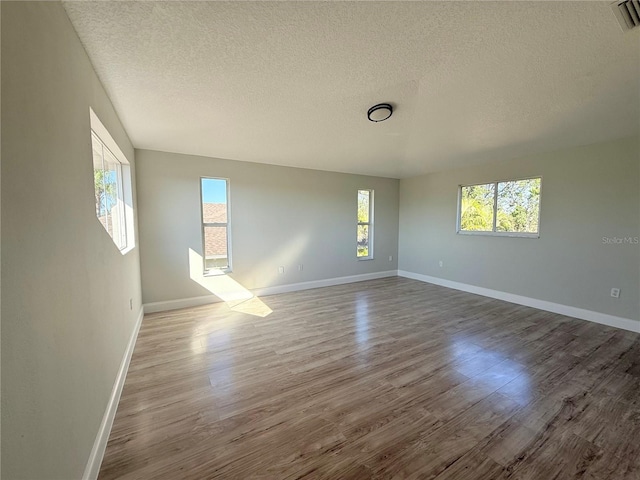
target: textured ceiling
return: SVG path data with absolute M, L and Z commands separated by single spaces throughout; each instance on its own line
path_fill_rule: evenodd
M 240 160 L 402 178 L 412 175 L 516 157 L 531 153 L 623 137 L 640 132 L 640 29 L 623 34 L 606 2 L 184 2 L 83 2 L 64 2 L 67 11 L 135 147 Z M 378 102 L 390 102 L 397 108 L 390 120 L 377 124 L 366 121 L 367 108 Z

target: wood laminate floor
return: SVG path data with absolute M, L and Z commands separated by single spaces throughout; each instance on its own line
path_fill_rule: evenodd
M 410 479 L 590 479 L 640 479 L 640 335 L 592 323 L 403 278 L 391 278 L 266 297 L 261 299 L 273 312 L 264 318 L 244 312 L 262 313 L 258 300 L 234 307 L 220 304 L 147 315 L 142 325 L 100 473 L 100 479 Z

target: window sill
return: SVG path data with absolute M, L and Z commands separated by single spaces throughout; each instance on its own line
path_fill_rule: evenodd
M 374 260 L 374 257 L 357 257 L 357 260 L 360 261 L 367 261 Z
M 123 256 L 135 249 L 135 245 L 131 245 L 133 246 L 125 247 L 124 249 L 120 250 L 120 252 Z
M 232 269 L 214 269 L 203 273 L 204 278 L 205 277 L 211 277 L 225 275 L 232 273 Z
M 506 232 L 500 232 L 478 231 L 459 231 L 456 233 L 460 235 L 479 236 L 507 237 L 528 238 L 540 238 L 540 233 L 522 233 L 512 232 L 514 233 Z

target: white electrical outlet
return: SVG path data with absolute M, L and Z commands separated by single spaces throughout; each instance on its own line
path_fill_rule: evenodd
M 298 266 L 298 270 L 301 271 L 303 271 L 303 264 L 299 264 Z
M 279 266 L 278 269 L 278 273 L 280 274 L 284 274 L 284 266 Z
M 611 291 L 611 297 L 615 298 L 619 298 L 620 294 L 620 289 L 618 288 L 612 288 Z
M 443 267 L 443 262 L 441 259 L 439 262 L 439 267 L 443 268 L 441 267 Z
M 393 261 L 393 258 L 390 254 L 389 258 L 389 262 Z

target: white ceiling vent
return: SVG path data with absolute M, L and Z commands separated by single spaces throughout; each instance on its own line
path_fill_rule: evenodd
M 627 31 L 640 26 L 640 0 L 629 0 L 619 1 L 619 0 L 610 5 L 623 31 Z

